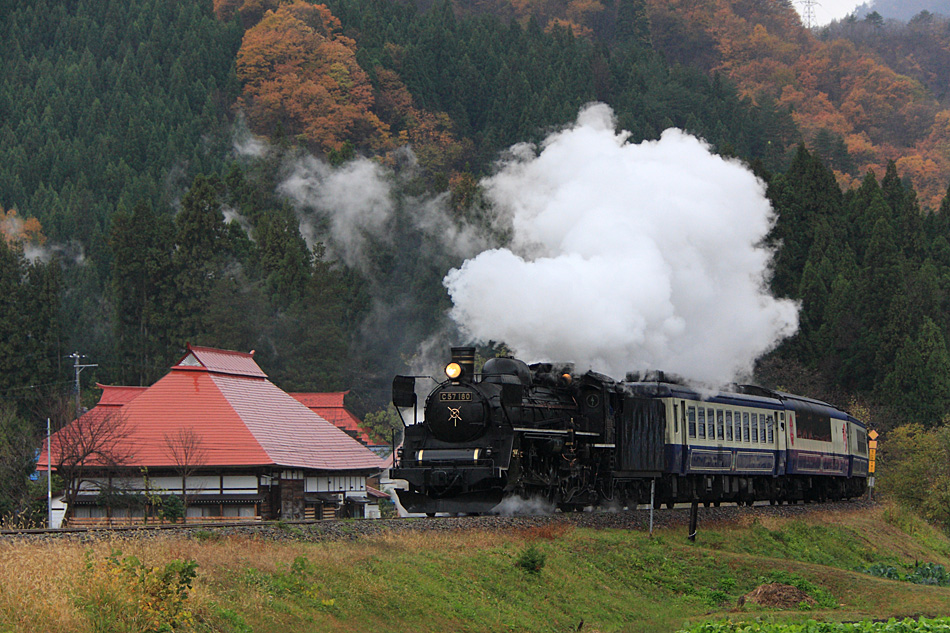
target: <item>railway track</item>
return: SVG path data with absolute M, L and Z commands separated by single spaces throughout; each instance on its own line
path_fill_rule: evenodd
M 172 535 L 193 538 L 216 538 L 242 536 L 272 540 L 326 541 L 355 539 L 390 534 L 468 530 L 508 530 L 529 529 L 555 524 L 596 529 L 619 529 L 648 531 L 650 519 L 649 509 L 606 511 L 536 515 L 439 516 L 430 518 L 394 518 L 390 519 L 244 522 L 203 524 L 130 526 L 98 528 L 0 530 L 0 540 L 24 540 L 69 539 L 83 541 L 107 538 L 126 539 L 157 538 Z M 705 526 L 736 522 L 754 517 L 792 518 L 812 513 L 830 513 L 871 508 L 876 503 L 863 499 L 821 504 L 737 506 L 699 507 L 699 534 Z M 653 527 L 658 529 L 689 525 L 689 507 L 654 510 Z

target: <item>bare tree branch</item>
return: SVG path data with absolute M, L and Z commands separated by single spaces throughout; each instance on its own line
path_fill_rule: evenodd
M 83 483 L 98 475 L 112 471 L 131 462 L 134 455 L 134 449 L 129 441 L 131 428 L 124 416 L 119 413 L 97 408 L 62 427 L 51 438 L 52 459 L 55 470 L 65 481 L 65 499 L 68 511 L 72 511 Z
M 166 452 L 176 465 L 175 469 L 182 481 L 182 499 L 187 509 L 188 504 L 187 487 L 187 479 L 201 466 L 206 462 L 206 453 L 200 437 L 192 428 L 180 428 L 176 433 L 164 435 Z

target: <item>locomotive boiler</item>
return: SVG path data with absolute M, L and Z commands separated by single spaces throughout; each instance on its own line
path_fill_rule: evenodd
M 594 372 L 575 373 L 571 366 L 546 363 L 530 365 L 511 357 L 490 358 L 476 374 L 474 347 L 456 347 L 445 370 L 446 376 L 426 397 L 423 421 L 407 426 L 392 478 L 406 480 L 408 489 L 397 491 L 402 505 L 412 513 L 488 513 L 507 497 L 538 498 L 565 511 L 600 505 L 631 506 L 652 501 L 655 505 L 691 502 L 816 501 L 854 497 L 865 492 L 868 465 L 867 432 L 864 424 L 828 403 L 756 387 L 742 386 L 730 391 L 699 392 L 659 372 L 618 381 Z M 398 410 L 417 406 L 414 377 L 396 376 L 393 385 L 393 401 Z

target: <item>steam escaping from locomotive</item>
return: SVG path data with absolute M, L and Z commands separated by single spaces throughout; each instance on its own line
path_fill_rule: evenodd
M 632 370 L 662 369 L 712 384 L 723 384 L 750 370 L 755 359 L 797 330 L 797 304 L 768 295 L 765 282 L 773 253 L 762 244 L 774 220 L 763 183 L 739 162 L 714 155 L 705 143 L 681 131 L 668 129 L 659 140 L 630 145 L 627 132 L 617 133 L 612 111 L 603 103 L 585 107 L 572 127 L 549 136 L 540 147 L 517 145 L 495 175 L 482 183 L 498 214 L 499 227 L 513 236 L 508 247 L 484 251 L 447 275 L 443 280 L 454 304 L 450 316 L 473 342 L 504 341 L 518 357 L 531 361 L 568 361 L 619 377 Z

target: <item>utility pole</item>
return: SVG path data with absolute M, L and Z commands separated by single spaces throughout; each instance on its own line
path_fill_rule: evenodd
M 76 414 L 77 420 L 81 415 L 80 392 L 80 374 L 83 369 L 91 367 L 97 367 L 97 364 L 80 364 L 80 360 L 87 357 L 85 355 L 81 355 L 77 351 L 67 357 L 74 359 L 75 383 L 75 392 Z
M 52 495 L 51 478 L 52 474 L 51 463 L 51 421 L 49 417 L 47 419 L 47 458 L 47 493 L 48 521 L 47 528 L 52 529 Z
M 821 5 L 817 0 L 797 0 L 797 4 L 801 5 L 802 9 L 802 17 L 805 27 L 809 29 L 813 28 L 816 24 L 814 8 Z

